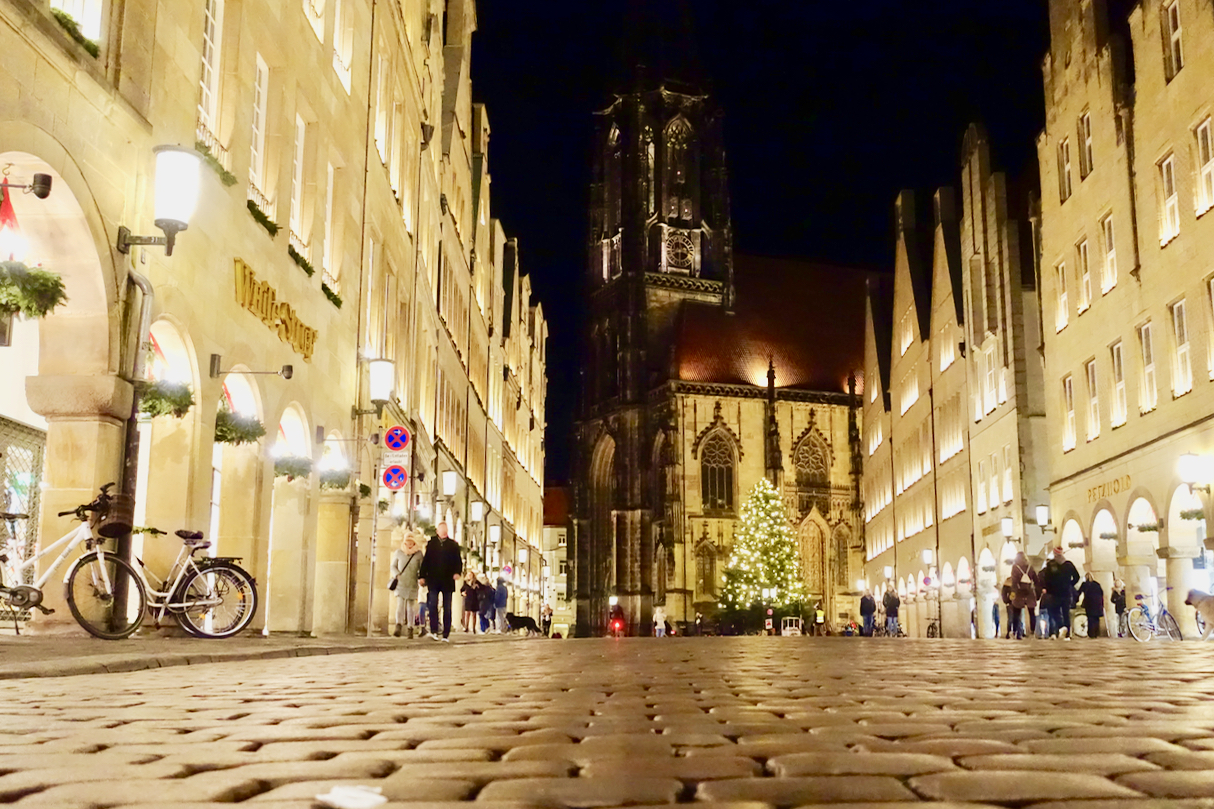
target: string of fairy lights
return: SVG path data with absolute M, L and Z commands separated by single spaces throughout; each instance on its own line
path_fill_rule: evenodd
M 744 609 L 756 604 L 765 604 L 772 607 L 782 607 L 803 601 L 806 596 L 800 568 L 800 555 L 779 494 L 769 480 L 761 478 L 751 491 L 742 507 L 741 516 L 735 532 L 733 549 L 725 572 L 721 601 L 729 608 Z

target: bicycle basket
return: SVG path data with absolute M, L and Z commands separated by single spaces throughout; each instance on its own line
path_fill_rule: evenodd
M 130 496 L 122 494 L 111 495 L 107 510 L 99 512 L 95 526 L 95 533 L 106 538 L 113 539 L 130 533 L 133 527 L 134 518 L 134 500 Z

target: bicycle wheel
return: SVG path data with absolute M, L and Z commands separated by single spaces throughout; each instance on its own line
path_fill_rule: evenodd
M 1071 634 L 1075 637 L 1088 638 L 1088 622 L 1085 614 L 1074 615 L 1071 624 Z
M 129 564 L 116 556 L 106 554 L 103 561 L 99 553 L 93 552 L 80 557 L 70 571 L 65 587 L 65 596 L 72 615 L 83 628 L 96 637 L 109 640 L 123 639 L 134 633 L 142 623 L 146 608 L 146 592 L 141 580 Z M 126 592 L 123 599 L 114 596 Z
M 195 636 L 215 639 L 232 637 L 247 628 L 256 614 L 258 599 L 256 584 L 251 576 L 239 566 L 227 563 L 210 564 L 195 572 L 182 583 L 173 600 L 184 607 L 174 614 L 183 629 Z
M 1170 613 L 1164 613 L 1159 620 L 1160 628 L 1171 640 L 1180 641 L 1183 639 L 1179 626 L 1173 617 Z
M 1153 636 L 1152 626 L 1140 607 L 1133 607 L 1127 615 L 1130 634 L 1137 640 L 1141 642 L 1149 641 Z

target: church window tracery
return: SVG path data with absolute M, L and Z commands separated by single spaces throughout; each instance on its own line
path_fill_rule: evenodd
M 834 530 L 833 539 L 835 560 L 834 571 L 834 583 L 837 588 L 847 589 L 849 580 L 849 559 L 850 531 L 846 526 L 841 524 Z
M 732 511 L 734 507 L 734 454 L 730 443 L 723 434 L 717 432 L 706 440 L 700 451 L 703 507 L 707 511 Z
M 697 549 L 696 556 L 696 593 L 704 596 L 716 596 L 716 553 L 711 543 L 706 542 Z
M 797 483 L 799 487 L 814 487 L 827 485 L 829 479 L 827 453 L 827 448 L 824 440 L 816 433 L 811 433 L 800 442 L 795 452 L 794 461 L 797 472 Z
M 666 180 L 666 212 L 668 217 L 691 220 L 691 199 L 687 188 L 691 171 L 693 139 L 692 129 L 686 120 L 677 116 L 667 127 L 665 132 L 666 160 L 665 172 Z

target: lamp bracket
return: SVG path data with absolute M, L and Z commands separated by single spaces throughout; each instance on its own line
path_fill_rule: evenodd
M 166 254 L 171 254 L 171 250 L 167 250 L 169 244 L 167 236 L 137 236 L 132 234 L 129 229 L 121 225 L 118 230 L 117 250 L 121 253 L 128 254 L 131 246 L 166 246 Z
M 293 377 L 293 365 L 288 364 L 282 366 L 279 370 L 271 371 L 255 371 L 243 370 L 235 371 L 232 369 L 223 370 L 221 367 L 221 355 L 217 354 L 211 354 L 210 359 L 209 374 L 211 378 L 219 378 L 228 373 L 237 373 L 247 375 L 276 375 L 288 380 Z
M 369 409 L 359 409 L 356 404 L 351 406 L 351 420 L 356 419 L 360 416 L 373 414 L 378 418 L 382 418 L 383 409 L 386 402 L 373 402 L 373 408 Z

